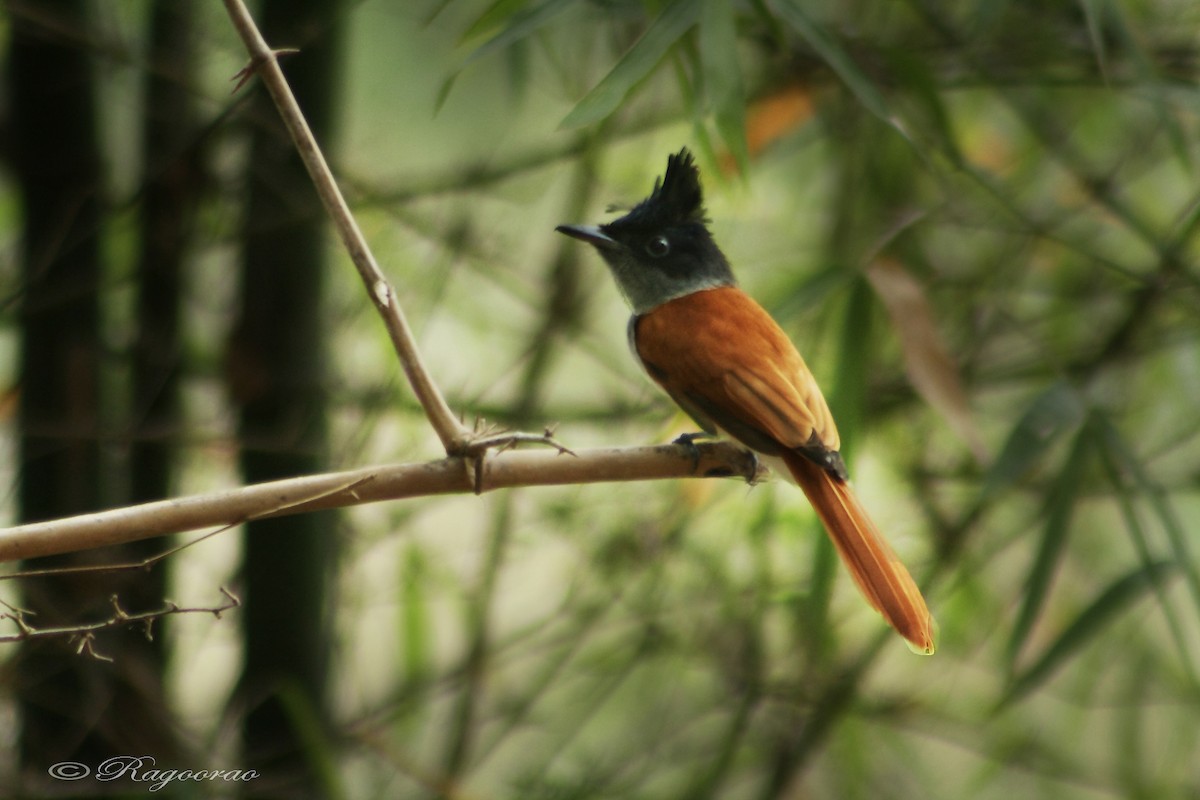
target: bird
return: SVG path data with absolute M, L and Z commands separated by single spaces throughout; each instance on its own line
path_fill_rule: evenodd
M 935 652 L 936 627 L 923 595 L 854 492 L 840 448 L 840 439 L 831 411 L 815 379 L 794 344 L 765 309 L 737 285 L 731 266 L 709 231 L 698 165 L 687 147 L 669 156 L 664 176 L 656 180 L 651 194 L 614 221 L 598 225 L 563 224 L 555 230 L 591 245 L 604 260 L 632 311 L 627 330 L 629 345 L 651 379 L 704 431 L 702 435 L 731 437 L 759 455 L 771 469 L 802 489 L 827 531 L 841 559 L 869 604 L 921 655 Z

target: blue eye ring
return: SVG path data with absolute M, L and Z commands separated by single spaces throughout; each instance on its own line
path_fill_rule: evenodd
M 645 252 L 650 256 L 654 258 L 660 258 L 668 254 L 670 250 L 670 243 L 667 237 L 662 235 L 657 235 L 648 240 L 644 246 Z

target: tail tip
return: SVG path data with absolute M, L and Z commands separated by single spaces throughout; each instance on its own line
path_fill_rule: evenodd
M 904 634 L 905 642 L 910 651 L 918 655 L 933 655 L 936 650 L 940 631 L 936 620 L 930 615 L 927 619 L 925 625 L 921 626 L 919 630 Z

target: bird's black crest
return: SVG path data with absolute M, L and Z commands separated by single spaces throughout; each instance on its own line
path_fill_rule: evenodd
M 676 154 L 669 156 L 666 171 L 663 177 L 657 179 L 652 193 L 624 216 L 609 225 L 615 227 L 632 227 L 657 229 L 687 223 L 705 224 L 706 220 L 698 168 L 690 151 L 685 146 Z

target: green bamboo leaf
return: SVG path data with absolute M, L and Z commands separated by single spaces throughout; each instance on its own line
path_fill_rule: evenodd
M 454 0 L 437 0 L 422 18 L 422 25 L 426 26 L 431 25 L 446 8 L 454 2 Z
M 969 29 L 977 33 L 988 32 L 1001 20 L 1005 18 L 1012 0 L 975 0 L 973 8 L 966 18 L 970 20 Z
M 1078 391 L 1065 381 L 1059 381 L 1035 398 L 1009 435 L 1002 450 L 983 481 L 982 498 L 987 499 L 1008 488 L 1027 473 L 1032 466 L 1061 435 L 1077 427 L 1086 415 L 1086 405 Z
M 1114 426 L 1106 423 L 1099 429 L 1107 452 L 1115 460 L 1117 469 L 1132 478 L 1138 490 L 1148 498 L 1169 539 L 1175 561 L 1183 571 L 1190 592 L 1196 607 L 1200 611 L 1200 574 L 1189 544 L 1189 538 L 1173 507 L 1158 484 L 1154 482 L 1146 472 L 1141 462 Z
M 867 110 L 908 138 L 902 126 L 892 113 L 885 99 L 868 76 L 863 72 L 845 49 L 804 11 L 796 0 L 777 0 L 774 4 L 786 24 L 796 31 L 834 72 Z
M 1178 569 L 1173 561 L 1164 560 L 1141 566 L 1112 583 L 1104 592 L 1077 616 L 1058 638 L 1051 644 L 1037 661 L 1013 680 L 998 707 L 1012 704 L 1043 684 L 1076 653 L 1107 628 L 1112 619 L 1135 604 L 1143 595 L 1157 587 Z
M 1043 515 L 1045 520 L 1038 551 L 1026 582 L 1022 606 L 1008 643 L 1007 656 L 1010 668 L 1014 666 L 1018 655 L 1041 611 L 1068 539 L 1071 521 L 1088 458 L 1091 453 L 1094 438 L 1090 427 L 1085 426 L 1077 434 L 1070 454 L 1050 492 Z
M 399 654 L 403 666 L 403 679 L 408 685 L 418 684 L 432 674 L 433 668 L 428 620 L 429 616 L 426 592 L 427 569 L 422 551 L 415 546 L 406 549 L 400 569 L 400 635 L 398 639 L 404 650 Z
M 701 5 L 695 0 L 675 0 L 656 18 L 633 46 L 612 69 L 568 114 L 559 128 L 581 127 L 601 120 L 613 113 L 631 92 L 658 64 L 670 49 L 698 20 Z
M 522 10 L 518 7 L 526 4 L 507 0 L 498 0 L 475 21 L 463 36 L 463 40 L 468 40 L 507 20 L 508 24 L 494 36 L 472 52 L 464 62 L 463 67 L 496 51 L 507 47 L 530 36 L 534 32 L 548 23 L 579 0 L 544 0 Z
M 832 653 L 833 631 L 830 615 L 830 609 L 839 563 L 835 549 L 830 538 L 814 515 L 812 526 L 812 553 L 810 558 L 811 570 L 808 592 L 799 611 L 803 627 L 802 646 L 805 658 L 811 663 L 820 663 Z
M 311 771 L 314 795 L 332 800 L 343 800 L 350 797 L 342 771 L 338 767 L 338 746 L 332 740 L 308 692 L 294 679 L 287 679 L 277 689 L 278 697 L 292 731 L 297 735 L 304 753 L 306 766 Z
M 1135 507 L 1135 493 L 1129 486 L 1129 476 L 1142 471 L 1141 465 L 1125 445 L 1116 429 L 1107 418 L 1098 415 L 1097 422 L 1102 448 L 1102 460 L 1106 468 L 1125 522 L 1125 526 L 1144 565 L 1154 561 L 1150 543 Z M 1199 683 L 1184 627 L 1175 611 L 1168 594 L 1157 584 L 1156 591 L 1159 607 L 1173 638 L 1180 660 L 1193 684 Z M 1195 569 L 1189 557 L 1176 560 L 1190 580 L 1194 578 Z
M 1166 253 L 1178 253 L 1188 242 L 1192 238 L 1200 224 L 1200 202 L 1194 202 L 1172 227 L 1171 236 L 1164 249 Z
M 505 22 L 515 17 L 528 6 L 528 0 L 495 0 L 482 14 L 477 17 L 460 37 L 459 42 L 464 43 L 488 33 L 503 26 Z M 527 35 L 531 28 L 518 35 Z
M 930 59 L 905 48 L 891 48 L 886 53 L 889 69 L 903 90 L 915 100 L 924 121 L 938 142 L 940 151 L 955 167 L 961 167 L 964 161 L 950 115 L 942 99 L 941 86 L 931 68 Z
M 1161 71 L 1159 55 L 1147 50 L 1142 32 L 1132 29 L 1119 3 L 1088 1 L 1084 3 L 1085 10 L 1089 11 L 1089 29 L 1095 16 L 1099 37 L 1111 36 L 1119 42 L 1121 53 L 1129 55 L 1137 71 L 1139 83 L 1149 89 L 1148 96 L 1178 160 L 1190 169 L 1193 162 L 1191 146 L 1191 136 L 1175 113 L 1174 102 L 1168 93 Z
M 875 305 L 875 296 L 868 280 L 861 273 L 857 274 L 848 294 L 839 349 L 838 367 L 829 399 L 840 423 L 839 428 L 842 433 L 841 450 L 848 462 L 852 460 L 857 442 L 854 432 L 864 430 L 870 366 L 873 361 L 871 330 Z
M 800 278 L 799 282 L 786 287 L 778 293 L 783 297 L 782 301 L 769 307 L 773 317 L 785 319 L 822 306 L 835 295 L 843 291 L 859 274 L 857 270 L 843 263 L 834 263 L 819 272 Z
M 462 64 L 450 73 L 439 88 L 434 109 L 439 110 L 443 107 L 459 76 L 468 65 L 492 53 L 515 44 L 528 37 L 579 0 L 545 0 L 527 8 L 521 8 L 526 4 L 521 0 L 498 0 L 476 19 L 462 36 L 462 41 L 470 40 L 508 21 L 500 31 L 473 51 Z
M 737 54 L 735 6 L 727 0 L 704 0 L 699 27 L 699 52 L 705 89 L 719 133 L 743 172 L 747 169 L 749 159 L 745 125 L 746 102 L 740 67 Z
M 1109 74 L 1107 52 L 1103 22 L 1105 0 L 1080 0 L 1080 6 L 1084 14 L 1089 40 L 1093 50 L 1099 72 L 1107 80 Z

